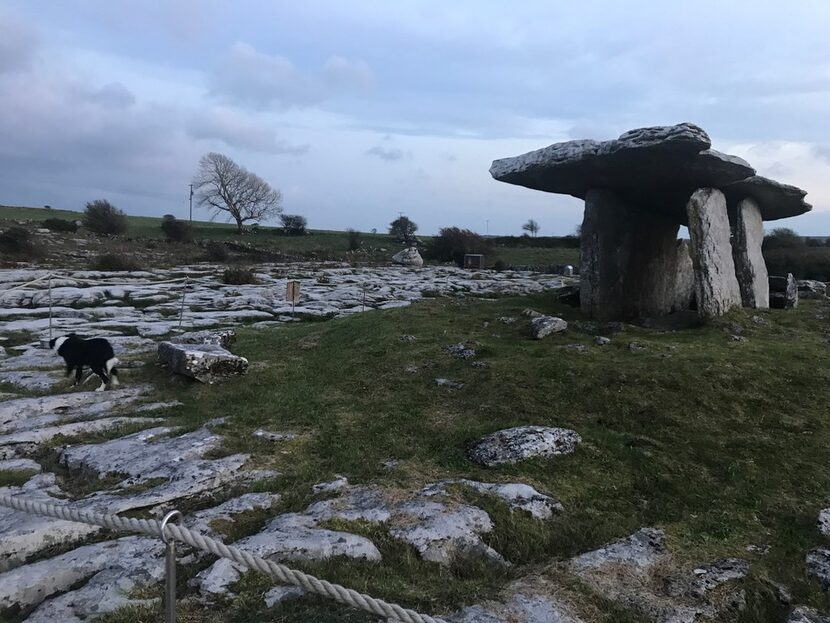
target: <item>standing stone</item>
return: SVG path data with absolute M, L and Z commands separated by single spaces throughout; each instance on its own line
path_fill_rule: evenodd
M 677 253 L 674 288 L 674 296 L 671 305 L 671 311 L 673 312 L 689 310 L 695 295 L 695 277 L 694 268 L 691 256 L 690 243 L 686 240 L 677 240 Z
M 778 276 L 769 276 L 770 307 L 778 309 L 788 309 L 797 307 L 799 298 L 799 292 L 797 282 L 792 274 L 788 273 L 786 277 Z
M 722 192 L 713 188 L 701 188 L 693 193 L 687 204 L 688 227 L 690 236 L 692 257 L 695 273 L 695 290 L 698 313 L 701 317 L 715 317 L 723 315 L 733 308 L 741 306 L 741 296 L 730 245 L 730 227 L 726 206 L 726 201 Z
M 679 225 L 670 218 L 632 208 L 625 200 L 615 193 L 604 189 L 590 189 L 586 195 L 584 218 L 581 230 L 580 284 L 580 301 L 582 310 L 587 316 L 601 320 L 614 319 L 626 319 L 670 313 L 674 304 L 678 255 L 677 236 Z
M 739 201 L 734 213 L 732 248 L 733 257 L 743 305 L 752 308 L 769 308 L 769 291 L 768 274 L 761 247 L 764 236 L 762 216 L 757 202 L 750 197 Z

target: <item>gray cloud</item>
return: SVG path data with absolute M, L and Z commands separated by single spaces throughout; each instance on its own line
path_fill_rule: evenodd
M 231 111 L 223 109 L 216 109 L 211 111 L 194 113 L 186 123 L 186 130 L 188 135 L 197 140 L 219 140 L 232 147 L 274 154 L 302 155 L 308 152 L 309 144 L 294 145 L 282 140 L 278 140 L 274 131 L 249 122 L 241 118 Z
M 373 146 L 364 153 L 367 155 L 373 156 L 388 162 L 392 162 L 401 160 L 409 156 L 408 152 L 405 152 L 398 148 L 394 147 Z
M 329 58 L 320 71 L 306 72 L 299 69 L 285 56 L 263 54 L 247 43 L 237 42 L 230 49 L 215 69 L 211 77 L 211 94 L 225 102 L 261 108 L 275 107 L 281 109 L 309 106 L 342 94 L 362 94 L 372 88 L 373 81 L 372 71 L 366 63 L 359 61 L 350 61 L 339 56 Z
M 825 144 L 821 145 L 817 145 L 813 147 L 813 153 L 815 157 L 823 161 L 830 163 L 830 144 Z
M 136 100 L 134 95 L 120 82 L 113 82 L 103 85 L 102 87 L 88 91 L 84 95 L 88 101 L 98 103 L 104 106 L 114 108 L 128 108 L 134 104 Z
M 0 13 L 0 74 L 14 72 L 28 68 L 34 59 L 37 46 L 37 39 L 32 29 L 26 24 L 11 15 Z

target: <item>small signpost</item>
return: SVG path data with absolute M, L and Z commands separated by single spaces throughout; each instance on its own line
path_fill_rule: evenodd
M 286 301 L 292 302 L 292 320 L 294 317 L 295 307 L 296 303 L 299 299 L 300 293 L 300 282 L 295 280 L 288 280 L 286 287 Z

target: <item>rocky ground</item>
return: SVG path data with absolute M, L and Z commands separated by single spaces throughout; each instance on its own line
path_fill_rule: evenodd
M 513 573 L 511 557 L 491 538 L 496 526 L 488 499 L 541 526 L 572 510 L 552 493 L 493 473 L 493 479 L 439 478 L 415 489 L 393 479 L 379 484 L 351 484 L 348 475 L 317 483 L 308 491 L 283 490 L 278 472 L 259 467 L 248 452 L 227 451 L 223 435 L 233 427 L 232 418 L 213 419 L 196 426 L 173 424 L 179 403 L 161 399 L 151 383 L 140 382 L 101 392 L 72 389 L 62 373 L 62 362 L 40 343 L 49 334 L 49 296 L 45 281 L 15 290 L 13 286 L 42 277 L 47 271 L 19 270 L 0 271 L 0 335 L 5 345 L 0 362 L 0 475 L 4 492 L 82 510 L 159 517 L 172 507 L 184 510 L 184 525 L 273 560 L 309 564 L 328 560 L 381 561 L 391 541 L 432 566 L 435 583 L 460 566 L 489 566 L 511 579 L 500 590 L 441 613 L 455 623 L 591 622 L 610 612 L 620 621 L 692 622 L 737 620 L 747 608 L 748 558 L 723 558 L 696 565 L 677 555 L 661 528 L 648 526 L 599 548 Z M 204 265 L 137 273 L 73 272 L 52 277 L 52 335 L 73 331 L 109 337 L 126 370 L 150 366 L 161 341 L 229 343 L 227 328 L 242 325 L 264 328 L 302 320 L 340 318 L 370 310 L 385 310 L 439 295 L 484 298 L 538 293 L 566 285 L 560 277 L 527 273 L 468 272 L 450 268 L 351 268 L 347 266 L 262 265 L 257 268 L 258 285 L 230 286 L 219 283 L 219 268 Z M 0 507 L 0 616 L 15 621 L 90 621 L 109 614 L 108 621 L 139 621 L 131 613 L 156 606 L 163 573 L 163 547 L 159 539 L 116 535 L 89 525 L 35 517 Z M 569 428 L 521 425 L 483 436 L 468 448 L 468 461 L 485 469 L 535 460 L 555 462 L 594 441 Z M 183 548 L 178 559 L 187 579 L 181 598 L 204 609 L 222 610 L 241 589 L 245 572 L 230 562 Z M 504 316 L 493 323 L 504 328 L 527 322 L 529 335 L 542 340 L 567 328 L 565 320 L 529 313 L 532 319 Z M 830 588 L 830 550 L 815 547 L 805 559 L 805 572 Z M 276 586 L 258 594 L 264 608 L 277 609 L 302 596 L 300 588 Z M 293 431 L 256 429 L 250 444 L 271 444 L 275 451 L 298 436 Z M 445 356 L 486 369 L 472 344 L 447 344 Z M 790 623 L 827 623 L 830 618 L 811 609 L 788 605 Z M 283 298 L 288 278 L 301 281 L 301 298 L 294 310 Z M 438 378 L 436 391 L 461 391 L 464 383 Z M 785 586 L 770 586 L 776 600 L 791 603 Z M 819 517 L 819 529 L 830 537 L 829 508 Z M 391 458 L 383 468 L 393 475 L 399 464 Z M 401 343 L 417 342 L 417 336 L 403 334 Z

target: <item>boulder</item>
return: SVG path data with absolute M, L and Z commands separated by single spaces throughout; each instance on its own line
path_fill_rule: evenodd
M 808 552 L 806 559 L 807 573 L 818 580 L 824 591 L 830 595 L 830 549 L 824 548 L 817 548 Z
M 474 462 L 486 466 L 509 464 L 536 457 L 548 458 L 554 456 L 572 453 L 582 438 L 572 430 L 555 427 L 531 426 L 521 426 L 495 432 L 480 439 L 471 445 L 467 452 L 468 457 Z
M 393 254 L 392 261 L 398 264 L 406 266 L 422 267 L 424 263 L 422 258 L 417 248 L 413 246 L 402 250 L 394 255 Z
M 567 329 L 567 322 L 561 318 L 543 315 L 533 318 L 530 323 L 532 334 L 535 340 L 541 339 L 551 334 L 561 332 Z
M 204 383 L 212 383 L 217 380 L 226 377 L 245 374 L 248 368 L 248 360 L 242 357 L 234 355 L 219 345 L 211 344 L 192 345 L 188 344 L 176 344 L 169 342 L 161 342 L 158 348 L 158 361 L 176 373 L 183 375 Z
M 768 274 L 762 251 L 762 243 L 764 236 L 763 222 L 761 212 L 756 201 L 750 197 L 739 202 L 733 212 L 732 227 L 732 253 L 743 305 L 752 308 L 769 308 L 769 291 Z
M 701 317 L 708 318 L 720 316 L 741 305 L 741 296 L 730 243 L 730 226 L 727 213 L 725 197 L 719 190 L 712 188 L 701 188 L 693 193 L 687 204 L 688 225 L 691 243 L 691 252 L 695 273 L 695 291 L 698 313 Z
M 827 508 L 820 511 L 817 522 L 818 524 L 819 530 L 825 537 L 830 537 L 830 508 Z
M 798 283 L 790 272 L 786 277 L 780 276 L 769 276 L 770 307 L 778 309 L 785 309 L 796 308 L 798 304 L 799 294 Z
M 819 300 L 827 298 L 827 286 L 824 282 L 812 280 L 797 280 L 798 295 L 800 299 L 819 299 Z

